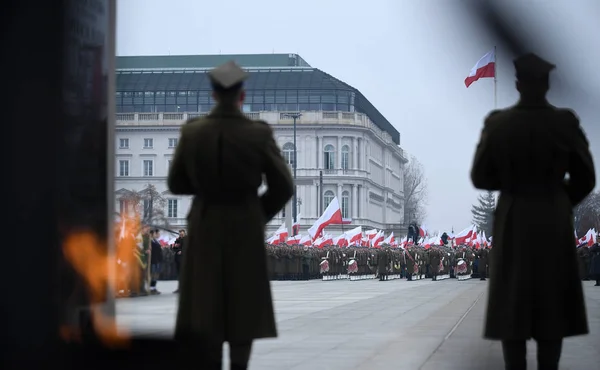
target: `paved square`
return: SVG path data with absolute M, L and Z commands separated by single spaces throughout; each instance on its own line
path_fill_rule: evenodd
M 373 280 L 357 281 L 279 281 L 271 282 L 280 338 L 256 341 L 250 365 L 251 370 L 291 369 L 296 370 L 372 370 L 376 369 L 439 370 L 455 369 L 460 370 L 502 370 L 503 366 L 500 343 L 481 339 L 483 319 L 486 302 L 487 283 L 477 280 L 459 281 L 452 279 L 435 282 L 429 280 L 409 282 L 402 280 L 382 282 Z M 117 300 L 117 317 L 119 326 L 138 335 L 169 336 L 173 334 L 176 306 L 176 295 L 169 293 L 177 287 L 175 282 L 159 282 L 158 287 L 164 293 L 156 296 Z M 566 340 L 560 369 L 589 370 L 599 367 L 600 357 L 600 287 L 593 287 L 593 282 L 584 282 L 591 335 Z M 535 369 L 535 343 L 529 345 L 529 368 Z

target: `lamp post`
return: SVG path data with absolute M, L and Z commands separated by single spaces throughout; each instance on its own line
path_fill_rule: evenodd
M 294 193 L 293 198 L 292 209 L 293 223 L 297 223 L 297 188 L 296 184 L 297 168 L 297 119 L 303 115 L 300 113 L 285 113 L 283 117 L 292 118 L 293 120 L 293 144 L 294 148 L 293 153 L 293 160 L 292 167 L 293 171 L 294 187 Z

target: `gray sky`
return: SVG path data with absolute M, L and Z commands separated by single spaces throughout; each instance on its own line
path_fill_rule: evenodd
M 494 47 L 494 41 L 472 20 L 466 16 L 459 0 L 328 0 L 306 0 L 294 3 L 274 0 L 231 0 L 222 3 L 192 0 L 121 0 L 118 6 L 117 55 L 298 53 L 312 66 L 323 70 L 360 90 L 401 133 L 401 146 L 424 165 L 429 188 L 429 199 L 427 224 L 430 229 L 459 231 L 471 223 L 470 208 L 478 193 L 472 186 L 468 176 L 475 147 L 485 115 L 494 107 L 493 80 L 480 80 L 466 89 L 463 82 L 476 61 Z M 514 26 L 534 25 L 530 35 L 546 34 L 547 43 L 539 44 L 545 53 L 540 54 L 558 65 L 557 78 L 562 89 L 550 98 L 557 106 L 574 106 L 581 118 L 594 151 L 596 162 L 600 162 L 600 139 L 599 112 L 592 102 L 600 100 L 600 74 L 593 70 L 600 62 L 600 23 L 594 21 L 600 14 L 600 6 L 597 0 L 523 1 Z M 511 56 L 498 48 L 498 107 L 504 107 L 516 102 Z

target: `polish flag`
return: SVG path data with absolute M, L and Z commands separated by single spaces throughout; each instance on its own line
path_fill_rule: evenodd
M 310 236 L 308 235 L 304 235 L 300 240 L 299 244 L 301 245 L 308 246 L 312 246 L 312 240 Z
M 426 226 L 425 225 L 421 225 L 419 229 L 419 236 L 422 237 L 426 237 L 428 234 L 428 230 Z
M 372 240 L 379 232 L 377 229 L 373 229 L 365 232 L 365 236 L 366 236 L 368 240 Z
M 329 225 L 336 224 L 342 224 L 342 215 L 338 199 L 335 196 L 323 213 L 311 228 L 308 229 L 308 233 L 310 234 L 313 239 L 317 238 L 322 232 L 323 229 Z
M 300 243 L 301 237 L 298 235 L 290 237 L 286 240 L 286 244 L 291 245 L 295 245 Z
M 402 248 L 405 249 L 408 243 L 408 239 L 407 237 L 408 236 L 404 237 L 401 241 L 399 245 L 401 249 Z
M 375 248 L 379 248 L 380 244 L 384 241 L 385 237 L 384 238 L 384 233 L 385 232 L 381 231 L 372 239 L 372 246 Z
M 333 244 L 337 246 L 342 247 L 348 246 L 347 238 L 346 233 L 344 233 L 333 239 Z
M 274 235 L 272 236 L 266 240 L 266 243 L 273 245 L 274 245 L 278 244 L 280 239 L 279 236 L 280 235 Z
M 475 65 L 471 70 L 468 76 L 464 82 L 467 88 L 474 82 L 482 78 L 494 78 L 496 74 L 495 67 L 495 50 L 492 50 L 483 56 Z
M 590 229 L 586 234 L 585 237 L 585 241 L 588 247 L 590 247 L 594 245 L 597 242 L 596 237 L 596 232 L 594 229 Z
M 394 233 L 392 232 L 383 242 L 383 244 L 387 244 L 391 246 L 394 244 Z
M 300 228 L 300 224 L 301 214 L 297 214 L 296 219 L 296 220 L 292 225 L 292 236 L 296 236 L 299 234 Z
M 322 249 L 323 248 L 327 245 L 331 245 L 333 244 L 333 240 L 332 238 L 328 236 L 324 236 L 315 240 L 314 245 L 318 248 Z
M 362 238 L 362 228 L 363 227 L 359 226 L 346 232 L 346 238 L 349 246 L 350 245 L 358 245 L 360 242 Z
M 270 244 L 280 244 L 285 242 L 289 235 L 287 228 L 285 227 L 285 223 L 283 223 L 275 232 L 273 236 L 273 243 Z
M 473 233 L 473 227 L 472 225 L 467 228 L 461 231 L 456 235 L 455 240 L 456 245 L 466 244 L 468 240 L 472 237 Z

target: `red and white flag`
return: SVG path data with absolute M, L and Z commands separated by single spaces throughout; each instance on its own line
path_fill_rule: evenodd
M 363 227 L 359 226 L 357 227 L 352 229 L 345 233 L 348 244 L 349 245 L 360 245 L 360 244 L 362 237 L 362 228 Z
M 474 82 L 482 78 L 492 78 L 496 77 L 495 62 L 495 49 L 494 49 L 483 56 L 475 65 L 471 70 L 468 76 L 464 82 L 467 88 Z
M 468 243 L 473 234 L 474 225 L 473 227 L 472 225 L 456 234 L 455 239 L 456 246 L 457 245 L 459 245 Z
M 342 224 L 343 221 L 342 214 L 339 203 L 337 197 L 334 197 L 323 213 L 315 223 L 315 224 L 308 229 L 309 235 L 314 239 L 320 236 L 323 229 L 329 225 L 336 224 Z

